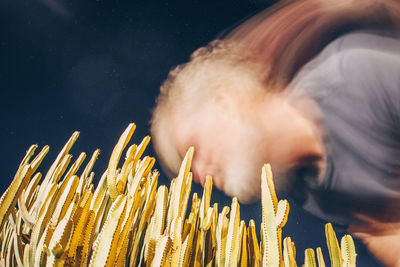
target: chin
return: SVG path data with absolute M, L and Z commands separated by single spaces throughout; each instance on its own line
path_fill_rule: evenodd
M 257 201 L 261 198 L 261 175 L 262 165 L 258 166 L 257 164 L 248 164 L 241 162 L 237 164 L 232 164 L 225 170 L 227 170 L 224 176 L 223 188 L 218 188 L 221 190 L 227 195 L 231 197 L 237 197 L 238 201 L 244 204 L 248 204 L 253 203 Z M 279 170 L 275 169 L 274 172 L 278 174 L 274 176 L 274 182 L 275 188 L 277 193 L 280 194 L 286 191 L 290 183 L 289 175 L 279 172 Z
M 231 187 L 224 190 L 224 191 L 228 196 L 233 197 L 237 197 L 238 201 L 243 204 L 250 204 L 255 202 L 259 200 L 260 198 L 261 191 L 259 186 L 257 190 L 250 190 L 255 188 L 247 188 L 243 183 L 242 185 L 236 186 L 231 186 Z
M 249 204 L 255 202 L 259 200 L 261 195 L 261 167 L 259 168 L 241 163 L 239 164 L 231 164 L 231 167 L 227 168 L 224 184 L 222 189 L 224 193 L 231 197 L 237 197 L 238 201 L 244 204 Z

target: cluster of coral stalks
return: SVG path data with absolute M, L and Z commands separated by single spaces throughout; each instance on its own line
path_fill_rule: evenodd
M 165 186 L 157 186 L 159 172 L 152 169 L 155 162 L 154 158 L 142 155 L 151 138 L 145 137 L 139 145 L 132 144 L 127 150 L 125 160 L 120 166 L 120 159 L 135 129 L 135 124 L 130 124 L 120 138 L 112 153 L 108 168 L 95 188 L 92 182 L 94 175 L 92 168 L 99 154 L 97 149 L 79 176 L 78 171 L 85 158 L 84 152 L 71 164 L 70 150 L 80 133 L 75 132 L 65 145 L 43 178 L 41 173 L 36 171 L 49 149 L 47 145 L 33 158 L 36 144 L 27 151 L 11 184 L 1 198 L 0 207 L 0 266 L 9 266 L 154 266 L 252 266 L 291 267 L 296 266 L 296 252 L 294 244 L 288 236 L 282 241 L 282 229 L 288 217 L 289 205 L 287 200 L 277 200 L 270 165 L 265 165 L 262 170 L 262 218 L 260 243 L 257 238 L 255 222 L 251 220 L 248 225 L 240 218 L 239 202 L 233 197 L 231 207 L 224 207 L 220 212 L 217 204 L 210 206 L 212 183 L 211 177 L 207 177 L 202 198 L 193 193 L 191 208 L 187 213 L 192 181 L 190 167 L 194 149 L 189 149 L 182 163 L 178 176 L 172 181 L 169 189 Z M 352 238 L 348 234 L 342 238 L 340 247 L 331 225 L 327 224 L 325 228 L 331 266 L 355 266 L 356 255 Z M 304 266 L 325 266 L 321 248 L 317 248 L 316 255 L 313 249 L 306 249 Z

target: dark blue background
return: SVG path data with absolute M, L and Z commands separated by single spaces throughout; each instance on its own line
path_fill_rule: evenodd
M 224 30 L 273 3 L 267 0 L 188 0 L 183 2 L 146 0 L 142 1 L 42 0 L 1 0 L 0 5 L 0 72 L 1 100 L 0 107 L 1 129 L 0 133 L 1 147 L 0 159 L 1 167 L 0 193 L 4 191 L 9 184 L 26 150 L 31 144 L 50 145 L 50 151 L 40 170 L 44 172 L 73 131 L 79 130 L 81 135 L 72 151 L 76 157 L 82 150 L 89 154 L 99 147 L 102 152 L 95 169 L 97 179 L 106 168 L 111 151 L 119 136 L 130 121 L 138 125 L 134 137 L 134 142 L 139 143 L 142 137 L 149 134 L 148 125 L 151 110 L 160 85 L 172 67 L 188 60 L 189 54 L 197 48 L 206 44 Z M 291 236 L 297 247 L 298 261 L 303 262 L 305 248 L 321 246 L 326 253 L 324 225 L 301 211 L 291 202 L 291 212 L 282 236 Z M 254 217 L 259 226 L 261 211 L 260 205 L 242 206 L 241 211 L 246 222 Z M 359 266 L 378 266 L 366 254 L 361 245 L 357 244 Z M 214 189 L 212 201 L 230 206 L 230 199 Z M 162 174 L 159 183 L 170 184 Z M 195 186 L 194 191 L 201 192 L 201 187 Z M 150 147 L 146 153 L 154 155 Z

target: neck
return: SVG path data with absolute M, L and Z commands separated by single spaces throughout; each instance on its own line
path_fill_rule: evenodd
M 311 165 L 318 168 L 320 174 L 323 169 L 323 148 L 320 131 L 317 127 L 317 125 L 313 120 L 305 111 L 298 107 L 291 104 L 285 96 L 279 95 L 267 95 L 264 104 L 260 105 L 260 113 L 262 124 L 262 130 L 266 141 L 267 159 L 276 170 L 280 173 L 286 173 L 293 168 Z

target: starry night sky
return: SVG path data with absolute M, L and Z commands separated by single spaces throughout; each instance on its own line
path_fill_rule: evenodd
M 1 170 L 0 193 L 4 192 L 11 181 L 20 161 L 31 144 L 50 145 L 50 151 L 39 170 L 45 172 L 71 134 L 76 130 L 82 133 L 71 152 L 76 157 L 83 150 L 89 155 L 97 148 L 101 148 L 101 155 L 94 168 L 97 179 L 107 167 L 109 157 L 118 138 L 129 122 L 135 122 L 137 127 L 133 140 L 137 144 L 149 131 L 150 114 L 161 84 L 171 68 L 186 61 L 195 49 L 205 45 L 223 31 L 272 4 L 272 0 L 203 0 L 169 1 L 141 0 L 119 1 L 71 0 L 1 0 L 0 5 L 0 112 L 1 124 L 0 139 L 1 145 L 0 162 Z M 297 247 L 299 263 L 304 259 L 304 248 L 321 246 L 326 251 L 324 224 L 304 213 L 291 202 L 291 212 L 282 236 L 291 236 Z M 246 222 L 251 218 L 260 221 L 261 209 L 259 205 L 242 206 L 241 211 Z M 358 266 L 378 266 L 366 254 L 363 248 L 358 244 Z M 230 205 L 230 199 L 214 189 L 212 201 Z M 163 173 L 158 183 L 169 184 Z M 155 155 L 150 146 L 146 154 Z M 201 192 L 201 187 L 195 186 L 194 191 Z

